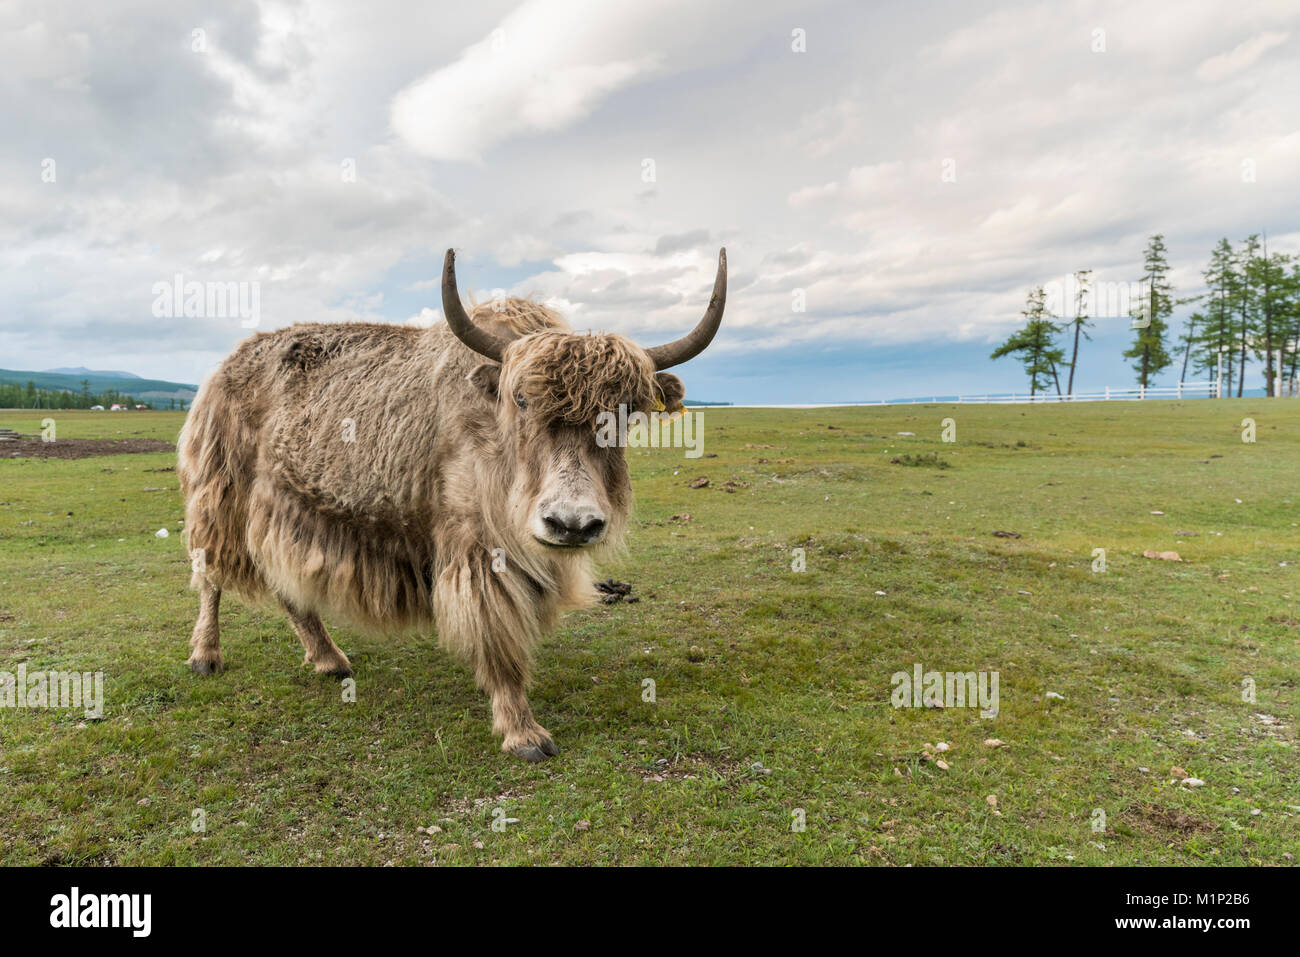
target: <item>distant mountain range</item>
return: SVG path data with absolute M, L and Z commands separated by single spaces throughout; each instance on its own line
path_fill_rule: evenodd
M 85 376 L 94 376 L 114 378 L 137 379 L 142 378 L 132 373 L 119 371 L 90 370 L 85 367 L 61 367 L 41 371 L 46 373 Z
M 65 368 L 42 371 L 0 370 L 0 382 L 24 386 L 31 381 L 39 388 L 80 393 L 83 387 L 83 381 L 87 381 L 90 392 L 99 393 L 111 390 L 130 395 L 137 399 L 153 401 L 175 399 L 192 400 L 198 391 L 195 385 L 159 380 L 144 379 L 129 372 L 90 370 L 83 367 Z

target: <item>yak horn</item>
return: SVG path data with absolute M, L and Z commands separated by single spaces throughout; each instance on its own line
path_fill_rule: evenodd
M 686 362 L 700 353 L 708 346 L 718 330 L 725 306 L 727 279 L 727 265 L 725 248 L 721 248 L 714 287 L 707 310 L 695 329 L 684 337 L 672 342 L 649 349 L 648 353 L 654 362 L 656 370 L 662 370 Z
M 474 351 L 494 361 L 501 362 L 504 351 L 511 340 L 495 335 L 473 322 L 464 309 L 458 293 L 454 262 L 454 249 L 448 249 L 445 256 L 442 283 L 442 300 L 444 314 L 448 325 L 457 338 Z

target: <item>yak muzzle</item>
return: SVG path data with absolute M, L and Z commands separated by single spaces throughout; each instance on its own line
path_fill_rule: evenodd
M 597 509 L 589 506 L 578 507 L 552 506 L 541 512 L 534 534 L 538 541 L 546 545 L 556 547 L 582 547 L 598 544 L 606 535 L 607 523 L 605 516 Z

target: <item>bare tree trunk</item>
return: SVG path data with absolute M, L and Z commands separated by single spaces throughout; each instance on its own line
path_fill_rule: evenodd
M 1195 325 L 1194 320 L 1189 318 L 1188 329 L 1186 334 L 1187 339 L 1182 370 L 1180 377 L 1180 382 L 1184 382 L 1186 378 Z
M 1300 332 L 1297 332 L 1297 336 L 1291 352 L 1289 373 L 1287 376 L 1288 381 L 1294 380 L 1297 376 L 1297 368 L 1300 363 Z
M 1067 394 L 1073 395 L 1073 383 L 1077 362 L 1077 358 L 1081 325 L 1076 317 L 1075 326 L 1075 333 L 1069 374 L 1067 388 Z
M 1248 334 L 1246 310 L 1243 304 L 1242 325 L 1239 371 L 1237 385 L 1237 397 L 1242 397 L 1244 385 L 1244 372 L 1246 361 L 1247 339 Z

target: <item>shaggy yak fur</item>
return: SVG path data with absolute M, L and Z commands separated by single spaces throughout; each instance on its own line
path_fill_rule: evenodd
M 532 301 L 512 299 L 474 308 L 471 318 L 481 327 L 513 340 L 497 365 L 466 347 L 444 323 L 428 329 L 378 324 L 302 324 L 255 336 L 243 342 L 202 387 L 180 437 L 178 473 L 186 503 L 185 532 L 201 603 L 189 662 L 200 675 L 222 670 L 217 608 L 224 589 L 250 600 L 276 603 L 288 615 L 317 673 L 348 676 L 351 664 L 321 625 L 322 612 L 379 635 L 435 629 L 442 643 L 467 658 L 478 683 L 491 699 L 494 732 L 504 736 L 503 749 L 533 761 L 559 752 L 547 731 L 535 721 L 525 694 L 533 644 L 556 624 L 560 612 L 591 600 L 592 558 L 619 546 L 630 504 L 630 482 L 622 448 L 598 448 L 594 419 L 624 402 L 630 411 L 679 406 L 684 390 L 677 376 L 656 371 L 647 351 L 619 335 L 575 335 L 559 315 Z M 537 510 L 547 497 L 577 494 L 594 504 L 607 522 L 604 540 L 595 548 L 549 548 L 534 536 Z

